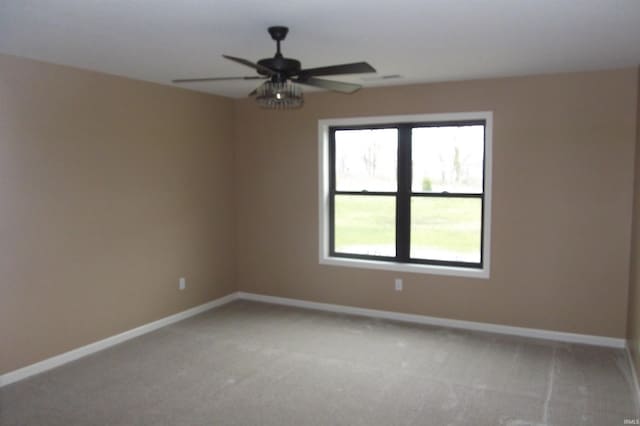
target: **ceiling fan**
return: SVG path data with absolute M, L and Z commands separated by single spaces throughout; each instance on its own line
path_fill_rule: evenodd
M 277 50 L 273 58 L 262 59 L 255 63 L 248 60 L 227 55 L 222 56 L 227 59 L 255 69 L 259 75 L 240 77 L 219 77 L 179 79 L 172 80 L 173 83 L 185 83 L 230 80 L 266 80 L 263 84 L 249 94 L 249 96 L 257 95 L 256 101 L 262 106 L 268 108 L 293 108 L 300 107 L 303 103 L 302 92 L 295 83 L 343 93 L 353 93 L 362 87 L 361 85 L 317 78 L 319 76 L 347 74 L 372 73 L 377 71 L 366 62 L 359 62 L 306 69 L 302 69 L 300 61 L 292 58 L 287 58 L 282 55 L 280 44 L 285 38 L 288 32 L 288 28 L 283 26 L 273 26 L 268 28 L 268 32 L 277 44 Z

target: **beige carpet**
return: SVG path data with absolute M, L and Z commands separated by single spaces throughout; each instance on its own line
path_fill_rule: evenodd
M 623 425 L 625 419 L 635 420 L 639 417 L 624 351 L 414 325 L 240 301 L 176 324 L 0 390 L 0 425 L 57 425 L 401 425 L 518 425 L 593 426 Z

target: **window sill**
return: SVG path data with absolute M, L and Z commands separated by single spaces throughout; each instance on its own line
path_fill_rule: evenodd
M 487 265 L 481 269 L 477 269 L 458 267 L 430 265 L 414 264 L 369 260 L 343 258 L 341 257 L 332 257 L 324 256 L 320 258 L 320 264 L 335 266 L 369 269 L 374 269 L 391 271 L 439 275 L 462 277 L 470 278 L 489 279 L 489 270 Z

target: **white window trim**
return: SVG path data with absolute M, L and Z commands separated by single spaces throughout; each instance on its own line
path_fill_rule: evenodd
M 324 119 L 318 121 L 319 143 L 319 173 L 319 263 L 327 265 L 406 272 L 488 279 L 490 275 L 491 243 L 492 144 L 493 115 L 492 111 L 426 114 Z M 416 264 L 371 260 L 354 259 L 339 257 L 330 257 L 329 252 L 329 133 L 330 126 L 341 126 L 400 123 L 405 122 L 430 122 L 476 120 L 481 119 L 486 120 L 484 183 L 484 206 L 483 265 L 481 269 L 471 268 Z

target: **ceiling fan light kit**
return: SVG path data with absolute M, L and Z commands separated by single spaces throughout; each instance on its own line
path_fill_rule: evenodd
M 250 93 L 250 96 L 256 95 L 256 101 L 262 108 L 277 109 L 288 109 L 301 107 L 304 103 L 303 94 L 298 84 L 306 85 L 343 93 L 352 93 L 360 89 L 361 85 L 330 80 L 315 78 L 318 76 L 367 73 L 375 73 L 376 71 L 372 66 L 365 62 L 361 62 L 306 69 L 302 69 L 300 61 L 282 56 L 280 45 L 288 33 L 288 28 L 283 26 L 269 27 L 268 32 L 277 45 L 277 51 L 273 58 L 261 59 L 256 63 L 240 58 L 226 55 L 222 57 L 252 68 L 258 72 L 259 76 L 240 77 L 206 78 L 183 79 L 173 80 L 174 83 L 183 83 L 228 80 L 246 80 L 263 79 L 267 81 Z
M 283 82 L 275 82 L 269 81 L 260 86 L 257 90 L 256 102 L 263 108 L 276 109 L 289 109 L 298 108 L 302 106 L 304 102 L 303 95 L 301 89 L 295 84 L 287 81 Z

